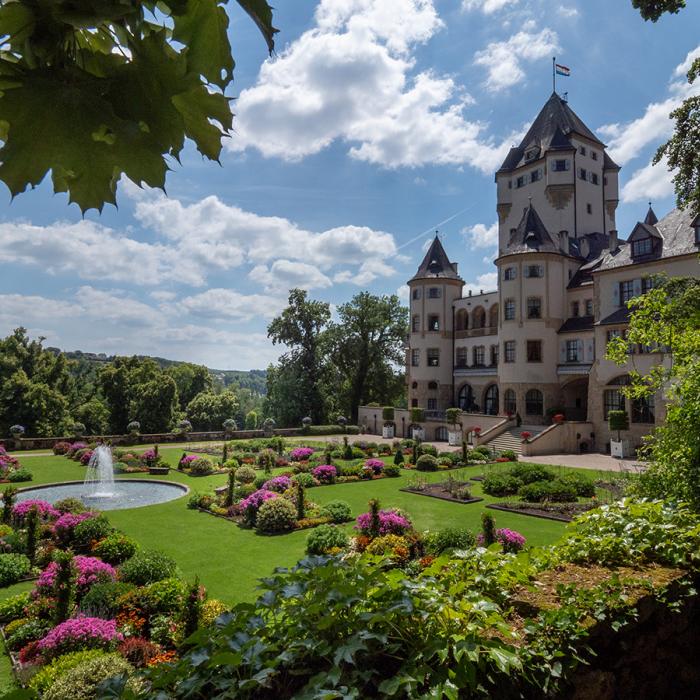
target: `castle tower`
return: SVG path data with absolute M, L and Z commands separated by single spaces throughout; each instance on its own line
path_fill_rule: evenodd
M 452 405 L 453 360 L 452 355 L 452 338 L 454 325 L 453 312 L 453 302 L 460 297 L 464 282 L 458 273 L 456 263 L 450 262 L 439 239 L 436 235 L 416 273 L 408 283 L 410 294 L 410 327 L 407 363 L 408 391 L 409 407 L 419 407 L 432 411 L 443 411 Z

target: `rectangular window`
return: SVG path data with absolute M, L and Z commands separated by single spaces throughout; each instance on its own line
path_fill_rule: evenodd
M 531 172 L 530 177 L 531 182 L 533 183 L 538 181 L 541 180 L 542 176 L 541 170 L 538 169 Z
M 655 404 L 654 397 L 652 394 L 651 396 L 634 399 L 632 400 L 631 413 L 631 422 L 636 423 L 642 423 L 651 424 L 655 423 Z
M 589 203 L 587 203 L 586 208 L 588 214 L 592 214 L 592 205 Z
M 428 331 L 440 331 L 440 323 L 438 315 L 428 315 Z
M 607 342 L 609 342 L 613 339 L 618 337 L 622 337 L 622 331 L 618 329 L 607 330 L 606 338 Z
M 411 400 L 411 406 L 414 407 L 418 407 L 418 400 L 414 398 L 414 399 Z
M 427 409 L 432 411 L 436 411 L 437 409 L 437 399 L 433 398 L 429 398 L 427 401 Z
M 515 312 L 516 308 L 515 304 L 515 300 L 511 299 L 507 299 L 504 304 L 504 320 L 515 320 Z
M 525 269 L 525 277 L 532 278 L 540 278 L 544 276 L 544 270 L 543 266 L 539 265 L 528 265 Z
M 514 267 L 506 267 L 504 273 L 504 278 L 506 281 L 515 280 L 517 275 L 517 269 Z
M 516 188 L 520 188 L 524 187 L 525 183 L 525 176 L 519 176 L 516 181 Z
M 510 341 L 504 341 L 504 361 L 507 363 L 514 363 L 516 360 L 516 342 L 512 340 Z
M 411 366 L 416 367 L 420 366 L 420 350 L 418 349 L 412 349 L 411 354 Z
M 441 298 L 441 289 L 438 287 L 432 287 L 430 288 L 429 289 L 429 298 L 434 299 Z
M 578 340 L 566 340 L 566 359 L 567 363 L 574 363 L 580 361 L 579 352 L 579 344 Z
M 440 353 L 439 349 L 427 349 L 427 363 L 429 367 L 439 367 L 439 357 Z
M 620 390 L 615 389 L 604 390 L 604 420 L 608 420 L 610 410 L 625 410 L 625 400 Z
M 599 177 L 597 173 L 591 173 L 590 176 L 590 182 L 594 185 L 598 185 L 599 183 Z
M 458 347 L 456 353 L 456 367 L 463 368 L 467 366 L 467 348 L 463 347 Z
M 527 315 L 528 319 L 541 319 L 541 297 L 529 297 L 527 300 Z
M 527 362 L 542 362 L 542 341 L 538 340 L 527 340 Z
M 593 300 L 588 298 L 585 302 L 585 308 L 586 316 L 593 316 L 594 314 Z
M 474 359 L 474 366 L 483 367 L 485 363 L 485 348 L 482 346 L 474 347 L 473 355 Z
M 598 155 L 596 151 L 592 151 L 591 150 L 590 155 L 593 160 L 598 160 Z
M 632 241 L 632 253 L 633 257 L 648 255 L 653 252 L 653 244 L 651 236 L 643 239 Z
M 578 301 L 574 301 L 571 305 L 571 313 L 572 317 L 578 317 L 580 314 L 580 305 Z
M 579 154 L 585 156 L 586 154 L 586 147 L 584 146 L 580 146 L 579 149 Z
M 569 161 L 565 159 L 557 159 L 552 162 L 552 170 L 555 172 L 564 172 L 569 170 Z
M 579 179 L 586 181 L 588 178 L 587 170 L 584 168 L 580 168 L 579 171 Z
M 619 290 L 620 304 L 621 306 L 625 305 L 628 301 L 634 298 L 634 285 L 633 280 L 627 280 L 619 283 Z
M 491 362 L 491 366 L 497 366 L 499 361 L 499 349 L 498 345 L 491 345 L 491 356 L 490 358 Z
M 652 276 L 642 278 L 642 293 L 644 294 L 656 287 L 658 282 L 658 278 Z
M 416 315 L 412 317 L 412 332 L 419 332 L 420 330 L 420 316 Z
M 415 300 L 419 300 L 421 297 L 421 289 L 419 288 L 414 288 L 412 292 L 412 298 Z

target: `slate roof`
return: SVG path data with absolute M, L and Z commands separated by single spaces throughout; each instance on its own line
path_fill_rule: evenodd
M 655 213 L 650 202 L 649 208 L 643 223 L 647 225 L 653 226 L 658 223 L 658 218 Z
M 613 170 L 619 171 L 622 168 L 614 162 L 607 152 L 604 152 L 604 171 Z
M 436 235 L 416 273 L 410 281 L 427 278 L 434 278 L 453 279 L 463 281 L 459 275 L 455 264 L 449 261 L 448 257 L 437 235 Z
M 600 321 L 598 325 L 620 325 L 629 323 L 630 315 L 630 310 L 626 307 L 621 307 L 605 318 Z
M 524 212 L 519 224 L 510 238 L 504 254 L 508 254 L 528 252 L 548 252 L 561 254 L 562 252 L 551 237 L 531 202 Z
M 593 141 L 604 148 L 602 143 L 558 94 L 554 92 L 545 104 L 518 147 L 512 148 L 498 171 L 511 171 L 525 163 L 524 156 L 525 152 L 534 147 L 539 148 L 538 157 L 548 150 L 574 150 L 570 138 L 573 133 Z M 608 157 L 607 159 L 613 167 L 617 167 Z
M 700 252 L 700 247 L 695 241 L 695 232 L 693 226 L 693 216 L 689 210 L 674 209 L 650 228 L 649 234 L 662 238 L 661 244 L 653 254 L 637 260 L 632 257 L 631 244 L 622 241 L 617 251 L 605 254 L 599 269 L 604 270 L 614 269 L 635 264 L 644 264 L 654 261 Z M 648 224 L 641 223 L 636 226 L 642 226 L 646 228 Z
M 580 316 L 578 317 L 572 317 L 566 320 L 559 329 L 557 333 L 564 333 L 588 331 L 592 331 L 594 328 L 594 316 Z

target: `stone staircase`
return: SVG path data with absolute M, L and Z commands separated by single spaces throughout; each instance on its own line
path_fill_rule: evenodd
M 487 443 L 485 443 L 487 447 L 498 451 L 511 450 L 520 456 L 521 452 L 521 441 L 520 434 L 524 431 L 528 431 L 534 437 L 543 431 L 546 426 L 523 426 L 510 428 Z

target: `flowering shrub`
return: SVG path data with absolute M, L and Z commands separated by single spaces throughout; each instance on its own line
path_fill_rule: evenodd
M 60 441 L 55 443 L 53 447 L 53 451 L 54 455 L 63 455 L 67 454 L 71 446 L 68 442 L 64 441 Z
M 313 448 L 303 447 L 298 447 L 293 449 L 290 453 L 290 459 L 293 461 L 307 461 L 314 452 Z
M 495 530 L 496 539 L 502 546 L 504 552 L 516 553 L 523 549 L 526 542 L 526 540 L 524 536 L 518 532 L 507 528 L 503 528 Z M 483 546 L 484 542 L 484 538 L 483 534 L 479 534 L 476 541 L 478 545 Z
M 239 512 L 243 515 L 246 521 L 250 524 L 254 524 L 256 519 L 258 510 L 263 503 L 274 498 L 279 497 L 277 493 L 263 489 L 256 491 L 252 494 L 239 502 L 238 507 Z
M 265 482 L 262 487 L 263 490 L 273 491 L 279 493 L 283 493 L 291 487 L 292 482 L 289 476 L 280 475 Z
M 13 456 L 6 453 L 3 447 L 3 451 L 0 455 L 0 468 L 5 469 L 18 468 L 20 465 L 19 461 Z
M 184 433 L 191 432 L 193 428 L 192 429 L 192 424 L 189 420 L 185 419 L 178 422 L 177 427 L 179 433 Z
M 123 635 L 117 631 L 116 621 L 79 615 L 78 617 L 69 619 L 53 628 L 49 633 L 38 642 L 38 649 L 46 658 L 54 658 L 65 653 L 83 649 L 98 648 L 110 650 L 123 640 Z
M 384 467 L 384 461 L 377 459 L 369 459 L 365 461 L 364 466 L 372 469 L 375 474 L 379 474 L 383 471 Z
M 329 484 L 334 482 L 337 476 L 337 469 L 331 465 L 319 465 L 312 470 L 312 474 L 319 482 Z
M 143 452 L 141 456 L 141 461 L 146 464 L 155 461 L 157 457 L 155 449 L 151 448 Z
M 110 565 L 97 558 L 77 555 L 73 560 L 73 564 L 76 571 L 76 584 L 78 596 L 84 595 L 91 586 L 98 583 L 112 582 L 116 580 L 116 570 Z M 56 575 L 58 571 L 58 566 L 57 562 L 52 562 L 41 574 L 36 585 L 37 593 L 50 594 L 54 586 Z
M 41 519 L 46 520 L 52 520 L 60 516 L 60 512 L 55 509 L 51 504 L 46 501 L 37 499 L 28 499 L 17 503 L 13 506 L 12 513 L 13 518 L 19 520 L 23 520 L 32 508 L 36 508 Z
M 89 463 L 93 455 L 93 451 L 91 450 L 85 450 L 87 451 L 83 452 L 80 458 L 80 463 L 86 467 Z
M 74 513 L 65 513 L 59 516 L 54 523 L 52 532 L 54 536 L 59 544 L 68 545 L 72 538 L 73 532 L 76 526 L 87 519 L 95 517 L 98 513 L 88 511 L 76 514 Z
M 79 451 L 87 448 L 88 446 L 85 442 L 77 441 L 70 444 L 67 454 L 69 457 L 73 457 L 74 454 Z
M 179 463 L 179 468 L 189 468 L 193 462 L 195 462 L 199 457 L 196 455 L 187 455 L 182 457 Z
M 531 436 L 532 438 L 532 433 L 528 431 L 522 431 L 520 435 L 520 436 L 523 441 L 527 441 Z
M 409 519 L 397 509 L 379 510 L 379 535 L 382 536 L 392 534 L 401 535 L 411 529 L 412 525 Z M 358 531 L 363 535 L 369 535 L 371 524 L 371 514 L 369 512 L 361 514 L 357 517 L 354 529 Z

